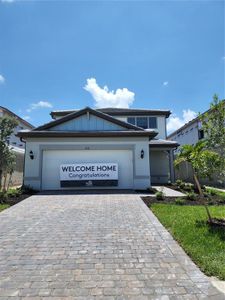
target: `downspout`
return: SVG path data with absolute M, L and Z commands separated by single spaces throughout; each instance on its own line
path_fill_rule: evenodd
M 174 163 L 173 165 L 174 159 L 174 153 L 173 151 L 175 150 L 171 149 L 169 151 L 169 156 L 170 172 L 170 179 L 171 183 L 174 183 L 175 181 L 175 176 Z
M 24 181 L 25 167 L 25 163 L 26 159 L 25 161 L 26 153 L 26 141 L 22 139 L 24 138 L 20 137 L 20 141 L 24 143 L 25 143 L 25 149 L 23 163 L 23 181 L 22 185 L 24 188 Z

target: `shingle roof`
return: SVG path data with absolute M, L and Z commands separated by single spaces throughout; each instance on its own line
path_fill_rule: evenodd
M 28 126 L 28 127 L 33 128 L 34 128 L 34 126 L 25 120 L 14 113 L 7 108 L 6 108 L 2 106 L 0 106 L 0 110 L 1 109 L 6 112 L 6 113 L 10 115 L 16 119 L 20 120 L 22 122 Z
M 179 143 L 175 142 L 177 141 L 172 141 L 161 139 L 152 139 L 149 143 L 151 147 L 170 147 L 175 148 L 179 146 Z
M 151 109 L 141 109 L 133 108 L 135 109 L 125 108 L 112 108 L 108 107 L 110 108 L 104 108 L 96 109 L 96 111 L 97 111 L 108 114 L 112 116 L 116 116 L 123 115 L 127 116 L 138 115 L 164 115 L 168 118 L 171 113 L 169 110 Z M 54 118 L 54 116 L 64 116 L 73 112 L 79 111 L 79 109 L 76 109 L 72 110 L 63 110 L 53 111 L 49 114 L 53 117 L 51 118 Z

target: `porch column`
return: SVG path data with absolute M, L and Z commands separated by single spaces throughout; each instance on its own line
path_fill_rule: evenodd
M 173 149 L 172 149 L 168 151 L 169 155 L 169 163 L 170 175 L 170 179 L 171 183 L 174 183 L 175 182 L 175 178 L 174 163 L 174 156 Z

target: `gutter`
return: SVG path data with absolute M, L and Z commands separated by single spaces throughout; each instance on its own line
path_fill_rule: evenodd
M 62 138 L 67 137 L 135 137 L 151 137 L 151 138 L 155 137 L 158 133 L 154 131 L 134 131 L 129 130 L 125 131 L 98 131 L 100 132 L 92 131 L 94 132 L 88 131 L 83 131 L 78 132 L 68 131 L 38 131 L 18 132 L 16 136 L 21 137 L 19 138 L 40 137 L 44 137 L 42 138 L 49 137 L 58 137 Z

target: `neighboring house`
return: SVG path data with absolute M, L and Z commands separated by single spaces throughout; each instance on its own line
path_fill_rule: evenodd
M 19 137 L 17 136 L 16 136 L 19 131 L 24 130 L 30 130 L 34 129 L 34 126 L 14 113 L 8 109 L 4 107 L 0 106 L 0 117 L 7 116 L 12 117 L 16 119 L 18 123 L 17 127 L 15 127 L 13 134 L 9 137 L 8 142 L 9 144 L 15 151 L 24 153 L 25 145 L 25 143 L 21 141 Z
M 179 145 L 175 142 L 166 140 L 166 118 L 170 116 L 170 111 L 164 110 L 128 109 L 116 108 L 94 109 L 88 107 L 80 110 L 60 111 L 53 111 L 51 115 L 54 121 L 38 127 L 28 132 L 24 131 L 19 132 L 18 136 L 24 138 L 26 144 L 24 184 L 39 190 L 55 190 L 67 188 L 108 188 L 131 189 L 146 189 L 154 183 L 162 184 L 174 180 L 173 159 L 173 150 Z
M 195 145 L 200 140 L 204 139 L 205 135 L 200 118 L 206 114 L 206 113 L 210 113 L 210 109 L 198 116 L 181 127 L 172 133 L 168 135 L 167 139 L 171 141 L 176 141 L 178 142 L 180 146 L 175 150 L 175 153 L 178 153 L 181 146 L 187 144 Z M 224 103 L 225 105 L 225 99 L 224 101 L 223 99 Z
M 167 139 L 171 141 L 172 140 L 174 140 L 178 142 L 180 146 L 175 150 L 175 153 L 178 153 L 181 146 L 187 144 L 195 145 L 198 141 L 203 139 L 204 137 L 204 132 L 202 128 L 201 122 L 199 117 L 196 117 L 196 118 L 187 123 L 180 128 L 169 135 L 168 135 Z
M 23 174 L 24 155 L 25 151 L 25 143 L 21 141 L 17 134 L 20 130 L 30 130 L 34 129 L 34 126 L 14 113 L 8 109 L 4 107 L 0 106 L 0 117 L 7 116 L 15 118 L 17 120 L 18 124 L 11 136 L 9 137 L 8 142 L 9 145 L 11 149 L 15 152 L 16 156 L 16 164 L 15 171 L 11 179 L 12 185 L 18 185 L 22 184 Z
M 174 151 L 174 154 L 178 154 L 180 150 L 180 147 L 186 144 L 194 145 L 199 141 L 205 138 L 205 134 L 203 129 L 202 126 L 201 120 L 200 120 L 203 115 L 207 113 L 210 113 L 210 108 L 209 110 L 198 116 L 181 127 L 177 130 L 172 133 L 167 137 L 168 141 L 177 141 L 180 146 Z M 175 178 L 191 182 L 193 181 L 193 171 L 191 166 L 187 163 L 184 163 L 177 169 Z M 201 179 L 201 183 L 206 184 L 210 184 L 218 186 L 225 186 L 225 182 L 224 179 L 221 183 L 221 179 L 218 179 L 215 175 L 211 180 L 205 179 Z M 224 101 L 223 99 L 224 103 L 225 105 L 225 99 Z

